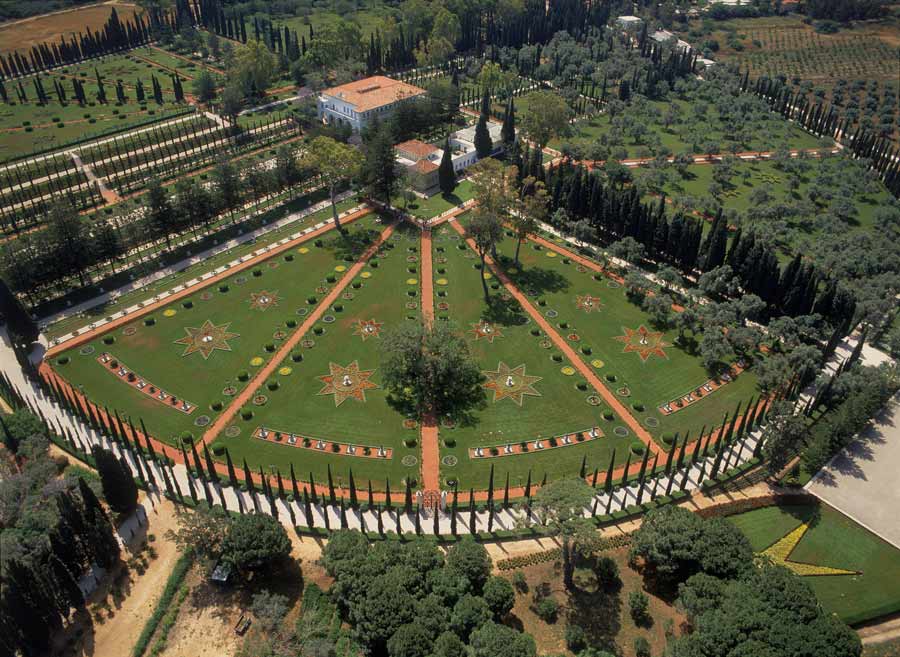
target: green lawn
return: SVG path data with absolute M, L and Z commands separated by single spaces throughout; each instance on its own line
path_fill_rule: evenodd
M 348 250 L 347 244 L 335 234 L 328 234 L 321 249 L 308 243 L 305 254 L 297 249 L 270 259 L 252 270 L 246 270 L 208 287 L 132 323 L 88 343 L 94 353 L 82 354 L 83 347 L 70 349 L 62 355 L 71 360 L 61 365 L 59 356 L 52 361 L 58 372 L 97 403 L 136 418 L 143 418 L 152 436 L 169 442 L 186 430 L 200 436 L 204 430 L 194 424 L 202 414 L 214 418 L 218 413 L 210 407 L 218 401 L 225 405 L 231 399 L 222 392 L 231 385 L 240 390 L 245 382 L 240 380 L 240 372 L 250 373 L 272 356 L 266 345 L 275 350 L 280 341 L 273 336 L 277 330 L 289 333 L 294 329 L 286 322 L 302 323 L 298 310 L 307 312 L 324 278 L 332 274 Z M 96 360 L 103 351 L 108 352 L 138 375 L 163 390 L 197 405 L 197 410 L 188 415 L 165 405 L 126 384 Z M 187 345 L 174 343 L 187 335 L 187 328 L 201 327 L 207 321 L 236 335 L 227 340 L 228 350 L 216 349 L 205 358 L 198 352 L 183 356 Z M 361 249 L 360 236 L 373 234 L 375 218 L 367 217 L 349 226 L 352 244 Z M 251 308 L 253 295 L 278 296 L 277 304 L 264 310 Z M 156 321 L 151 327 L 145 324 L 150 316 Z M 104 342 L 110 337 L 116 341 L 110 346 Z M 128 336 L 130 326 L 137 330 Z
M 421 232 L 407 224 L 400 224 L 390 241 L 356 278 L 308 336 L 314 343 L 308 348 L 301 343 L 293 352 L 303 358 L 299 363 L 292 354 L 278 367 L 291 367 L 291 375 L 278 378 L 282 386 L 274 392 L 265 388 L 259 391 L 269 397 L 265 406 L 254 408 L 254 417 L 248 422 L 236 417 L 235 424 L 242 430 L 238 438 L 219 436 L 219 442 L 227 446 L 233 459 L 246 458 L 251 467 L 275 465 L 285 471 L 292 462 L 300 475 L 312 471 L 317 481 L 324 481 L 329 462 L 336 476 L 346 476 L 352 467 L 357 482 L 372 478 L 374 488 L 381 490 L 387 477 L 396 491 L 403 477 L 419 477 L 418 448 L 404 448 L 403 439 L 418 439 L 418 430 L 404 427 L 404 416 L 388 405 L 378 370 L 380 363 L 379 343 L 384 331 L 401 322 L 420 320 L 418 258 Z M 385 446 L 395 450 L 391 460 L 356 457 L 263 442 L 249 435 L 258 425 L 315 439 L 319 438 L 375 448 Z M 354 363 L 364 372 L 372 371 L 369 380 L 377 386 L 361 391 L 365 401 L 350 397 L 341 400 L 333 394 L 321 394 L 326 385 L 319 377 L 342 371 Z M 381 323 L 380 333 L 359 335 L 358 324 L 370 320 Z M 403 465 L 403 456 L 417 457 Z M 339 266 L 351 266 L 350 261 Z
M 857 623 L 900 610 L 900 552 L 839 512 L 825 505 L 769 507 L 732 516 L 727 518 L 748 537 L 755 551 L 762 551 L 805 522 L 811 526 L 787 559 L 793 561 L 859 572 L 855 575 L 806 576 L 802 579 L 812 587 L 823 606 L 849 623 Z
M 570 343 L 586 363 L 595 368 L 598 375 L 611 392 L 619 394 L 622 401 L 653 436 L 659 439 L 664 433 L 685 435 L 688 430 L 696 439 L 702 426 L 712 427 L 721 422 L 726 412 L 732 413 L 739 402 L 745 403 L 756 394 L 756 378 L 751 371 L 745 371 L 737 379 L 697 402 L 669 415 L 661 415 L 658 406 L 686 394 L 711 378 L 698 358 L 676 344 L 677 331 L 656 328 L 649 316 L 627 298 L 623 287 L 604 276 L 597 280 L 591 270 L 580 271 L 578 266 L 552 251 L 530 242 L 523 245 L 520 251 L 520 268 L 512 267 L 516 241 L 507 237 L 498 250 L 506 259 L 507 272 L 521 289 L 533 291 L 534 302 L 555 325 L 563 337 L 573 336 Z M 644 361 L 638 351 L 624 352 L 626 344 L 615 338 L 627 335 L 627 330 L 639 331 L 642 326 L 648 330 L 648 347 L 662 339 L 662 354 L 651 352 Z M 578 303 L 578 297 L 592 296 L 601 305 L 587 313 Z M 627 388 L 628 396 L 620 394 Z M 635 346 L 640 347 L 639 337 Z
M 577 374 L 564 374 L 563 369 L 571 365 L 565 361 L 552 359 L 556 351 L 540 346 L 546 338 L 514 300 L 502 296 L 503 289 L 491 290 L 492 304 L 485 304 L 475 254 L 458 238 L 455 230 L 445 224 L 435 231 L 435 300 L 437 321 L 450 321 L 465 334 L 470 349 L 484 371 L 500 371 L 501 362 L 513 369 L 524 364 L 524 375 L 541 377 L 531 385 L 538 394 L 521 395 L 521 406 L 510 396 L 494 402 L 494 390 L 487 390 L 486 407 L 474 412 L 471 424 L 460 423 L 454 428 L 441 427 L 442 458 L 455 457 L 456 464 L 441 463 L 442 480 L 457 479 L 462 490 L 471 487 L 482 489 L 487 487 L 491 464 L 495 465 L 498 485 L 509 472 L 511 486 L 524 486 L 529 469 L 537 482 L 546 474 L 550 478 L 578 472 L 583 458 L 587 458 L 589 470 L 607 468 L 612 447 L 617 448 L 617 460 L 624 463 L 628 446 L 635 438 L 618 438 L 612 429 L 623 424 L 619 418 L 603 419 L 603 412 L 610 410 L 604 405 L 593 406 L 586 402 L 592 392 Z M 500 446 L 586 430 L 595 426 L 600 426 L 606 435 L 600 439 L 540 452 L 531 447 L 529 453 L 474 460 L 469 458 L 468 448 L 476 446 Z M 476 337 L 473 327 L 486 320 L 493 329 L 494 338 Z M 496 278 L 490 278 L 491 285 L 498 285 Z M 446 310 L 441 308 L 441 303 L 449 304 Z M 447 448 L 447 440 L 456 445 Z
M 471 184 L 468 180 L 463 180 L 449 197 L 439 193 L 437 193 L 426 199 L 417 198 L 409 203 L 407 210 L 416 217 L 423 219 L 429 219 L 436 216 L 473 198 L 473 192 Z

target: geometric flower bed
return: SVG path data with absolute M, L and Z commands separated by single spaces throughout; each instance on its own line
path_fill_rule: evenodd
M 837 568 L 793 561 L 789 559 L 791 554 L 809 529 L 809 524 L 804 522 L 765 550 L 759 554 L 770 559 L 773 563 L 784 566 L 799 576 L 825 576 L 858 575 L 859 571 L 846 570 Z
M 105 370 L 116 375 L 118 379 L 149 397 L 162 404 L 186 414 L 190 414 L 196 409 L 196 405 L 167 393 L 140 377 L 109 353 L 103 352 L 97 358 L 99 364 L 106 365 Z
M 393 450 L 389 448 L 337 442 L 302 436 L 294 433 L 279 431 L 259 426 L 252 434 L 254 438 L 270 442 L 337 455 L 350 456 L 387 460 L 392 458 Z
M 703 384 L 695 389 L 669 402 L 658 407 L 659 412 L 664 415 L 670 415 L 690 405 L 698 402 L 716 390 L 733 381 L 744 368 L 742 362 L 739 361 L 730 368 L 729 372 L 724 373 L 717 378 L 708 380 Z
M 469 457 L 473 459 L 492 458 L 529 453 L 533 451 L 543 451 L 581 444 L 600 438 L 604 435 L 599 426 L 588 429 L 546 438 L 541 438 L 531 441 L 524 441 L 516 443 L 506 443 L 501 445 L 470 447 L 468 451 Z

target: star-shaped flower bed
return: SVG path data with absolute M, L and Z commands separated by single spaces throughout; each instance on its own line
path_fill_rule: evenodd
M 187 335 L 173 342 L 187 346 L 181 356 L 187 356 L 199 352 L 207 360 L 214 350 L 232 351 L 227 341 L 232 338 L 239 337 L 239 334 L 227 331 L 230 324 L 214 325 L 210 320 L 206 320 L 200 328 L 184 327 Z
M 369 338 L 374 338 L 379 336 L 383 323 L 382 323 L 370 318 L 370 320 L 358 320 L 352 334 L 361 336 L 363 342 Z
M 250 294 L 250 309 L 255 310 L 265 311 L 273 307 L 277 306 L 281 298 L 278 296 L 277 291 L 270 292 L 265 290 L 261 290 L 258 292 L 254 292 Z
M 365 390 L 378 388 L 378 385 L 370 380 L 375 370 L 360 370 L 357 360 L 344 367 L 334 363 L 329 363 L 330 374 L 317 377 L 321 382 L 325 384 L 318 394 L 323 395 L 334 395 L 335 407 L 339 406 L 348 399 L 352 398 L 361 402 L 366 402 Z
M 496 403 L 504 399 L 509 398 L 518 405 L 522 407 L 524 396 L 542 396 L 533 386 L 543 377 L 526 375 L 524 363 L 512 369 L 505 362 L 499 362 L 497 371 L 483 371 L 484 376 L 488 379 L 482 386 L 488 390 L 494 390 L 493 402 Z
M 625 343 L 625 347 L 622 353 L 628 353 L 632 352 L 637 353 L 643 362 L 647 361 L 651 355 L 656 355 L 667 360 L 667 355 L 664 350 L 669 344 L 663 341 L 663 332 L 652 332 L 642 325 L 637 329 L 622 328 L 626 335 L 617 336 L 613 339 Z
M 503 337 L 503 333 L 495 326 L 488 322 L 482 321 L 477 323 L 471 324 L 472 328 L 468 332 L 473 334 L 476 341 L 484 339 L 491 343 L 497 338 Z
M 602 306 L 599 297 L 595 297 L 590 295 L 576 295 L 576 304 L 577 308 L 588 313 L 599 310 Z
M 780 539 L 760 554 L 770 559 L 774 563 L 785 567 L 800 576 L 850 575 L 856 575 L 860 572 L 795 561 L 789 558 L 806 533 L 809 528 L 809 523 L 803 523 Z

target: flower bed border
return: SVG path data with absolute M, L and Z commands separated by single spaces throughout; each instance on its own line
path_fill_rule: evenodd
M 321 439 L 285 431 L 280 431 L 260 426 L 251 433 L 252 437 L 272 444 L 277 444 L 340 456 L 347 456 L 383 460 L 390 460 L 393 456 L 393 449 L 382 446 L 377 446 L 353 443 L 346 443 Z M 379 447 L 385 452 L 383 456 L 378 454 Z M 349 448 L 355 448 L 356 453 L 349 452 Z M 370 454 L 363 453 L 366 448 L 370 450 Z M 310 444 L 304 446 L 304 440 L 308 440 Z M 334 445 L 338 446 L 338 451 L 333 450 Z M 283 440 L 278 440 L 279 435 Z
M 738 361 L 731 366 L 725 374 L 720 376 L 728 375 L 731 380 L 724 380 L 710 379 L 699 386 L 693 388 L 685 394 L 678 397 L 658 406 L 657 409 L 662 415 L 666 416 L 671 415 L 703 400 L 720 388 L 734 381 L 737 377 L 745 368 L 742 362 Z M 707 388 L 700 396 L 698 391 Z M 680 407 L 676 405 L 679 401 L 682 405 Z M 667 410 L 665 406 L 669 406 L 672 410 Z
M 587 429 L 541 438 L 524 441 L 533 445 L 528 449 L 523 451 L 521 444 L 523 441 L 503 443 L 498 445 L 478 446 L 467 448 L 469 459 L 478 459 L 495 458 L 525 454 L 540 453 L 548 450 L 583 444 L 603 437 L 604 433 L 598 425 Z M 571 442 L 559 444 L 559 439 L 572 438 Z M 557 439 L 558 445 L 552 445 L 548 443 L 552 439 Z M 542 447 L 536 447 L 533 443 L 546 442 Z M 580 441 L 575 437 L 579 434 L 583 434 L 584 438 Z M 493 448 L 499 450 L 496 455 L 490 453 Z M 478 449 L 482 450 L 482 454 L 477 454 Z M 510 450 L 506 451 L 507 446 Z
M 137 375 L 135 371 L 126 366 L 122 361 L 108 352 L 103 352 L 96 357 L 97 362 L 108 372 L 115 375 L 117 379 L 134 389 L 153 399 L 161 405 L 173 409 L 187 415 L 193 414 L 198 405 L 166 392 L 160 387 Z M 173 405 L 167 400 L 171 398 L 179 399 L 182 403 L 178 405 Z M 118 362 L 118 368 L 114 369 L 109 366 L 110 361 Z M 130 373 L 137 378 L 132 382 L 127 379 Z M 159 394 L 165 395 L 163 399 L 159 399 Z M 140 387 L 143 382 L 144 387 Z M 185 404 L 189 408 L 184 408 Z

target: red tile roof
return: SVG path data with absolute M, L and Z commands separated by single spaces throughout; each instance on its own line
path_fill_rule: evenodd
M 426 143 L 419 140 L 414 139 L 398 143 L 395 147 L 395 149 L 414 156 L 418 160 L 426 158 L 437 151 L 438 149 L 432 145 Z
M 420 95 L 426 93 L 425 90 L 406 83 L 383 76 L 373 76 L 364 79 L 327 89 L 321 92 L 325 95 L 341 99 L 354 106 L 357 112 L 369 111 L 395 102 L 401 99 Z

